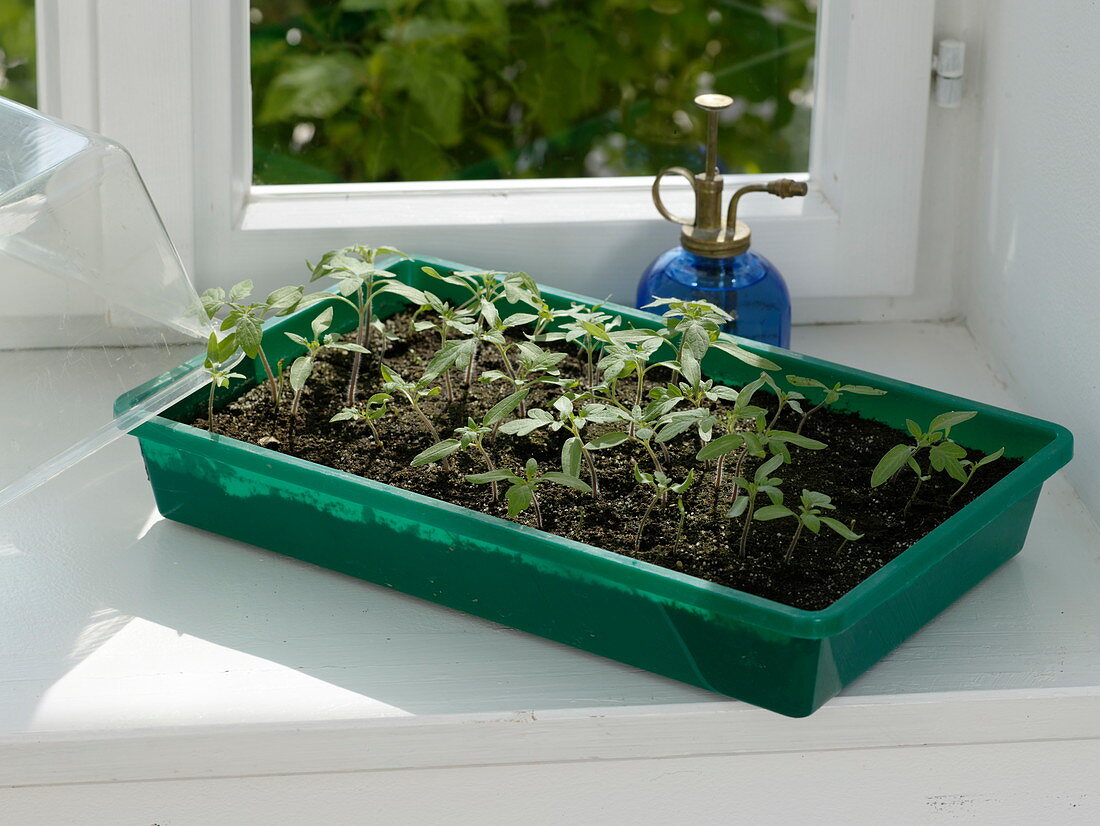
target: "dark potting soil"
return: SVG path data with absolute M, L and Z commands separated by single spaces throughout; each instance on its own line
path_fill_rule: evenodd
M 916 479 L 907 469 L 879 489 L 870 488 L 871 471 L 890 446 L 910 440 L 908 434 L 858 415 L 823 408 L 808 421 L 802 433 L 830 446 L 817 452 L 791 446 L 793 464 L 781 466 L 774 474 L 782 479 L 786 503 L 795 507 L 803 488 L 827 493 L 837 509 L 831 515 L 847 524 L 852 520 L 863 539 L 847 543 L 824 527 L 818 536 L 804 530 L 789 564 L 782 561 L 796 527 L 793 518 L 753 523 L 744 559 L 737 550 L 743 521 L 723 519 L 733 494 L 731 466 L 715 507 L 714 473 L 694 460 L 700 445 L 694 431 L 670 441 L 666 472 L 677 482 L 693 467 L 697 478 L 684 497 L 686 515 L 681 528 L 674 497 L 653 509 L 636 553 L 635 544 L 642 515 L 654 497 L 633 478 L 631 459 L 650 470 L 644 448 L 631 444 L 595 452 L 602 499 L 549 483 L 538 491 L 544 530 L 805 610 L 824 609 L 1021 464 L 1006 457 L 978 471 L 970 485 L 948 506 L 947 500 L 958 484 L 940 472 L 922 485 L 917 500 L 904 512 Z M 494 502 L 488 485 L 471 485 L 462 477 L 488 469 L 473 450 L 456 453 L 451 471 L 439 464 L 409 468 L 411 459 L 434 442 L 401 397 L 391 402 L 390 413 L 377 423 L 383 444 L 378 447 L 365 423 L 328 421 L 344 405 L 352 354 L 328 351 L 322 355 L 304 392 L 294 436 L 290 431 L 287 401 L 277 414 L 266 386 L 256 386 L 215 413 L 214 432 L 507 519 L 505 499 Z M 478 419 L 508 392 L 504 383 L 476 384 L 467 392 L 455 373 L 456 402 L 431 397 L 421 405 L 444 439 L 471 417 Z M 495 464 L 518 471 L 531 456 L 547 469 L 560 469 L 561 446 L 569 433 L 544 429 L 523 437 L 499 434 L 489 451 Z M 395 337 L 382 357 L 389 367 L 410 380 L 418 377 L 438 346 L 437 334 L 409 332 L 407 315 L 394 316 L 386 325 Z M 359 384 L 359 402 L 382 389 L 377 359 L 364 355 Z M 537 385 L 528 399 L 529 406 L 549 409 L 557 388 Z M 478 370 L 501 369 L 499 354 L 481 348 Z M 582 364 L 572 352 L 560 366 L 564 376 L 581 377 Z M 799 414 L 785 409 L 776 427 L 795 430 Z M 622 427 L 602 424 L 585 431 L 586 439 Z M 753 402 L 774 409 L 775 398 L 761 391 Z M 750 479 L 758 460 L 747 459 L 741 474 Z M 521 514 L 516 521 L 534 526 L 534 509 Z M 192 424 L 206 428 L 205 407 Z

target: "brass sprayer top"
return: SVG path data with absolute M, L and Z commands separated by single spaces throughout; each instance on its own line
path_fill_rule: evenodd
M 695 104 L 707 112 L 706 169 L 701 173 L 695 174 L 683 167 L 673 167 L 662 170 L 657 176 L 652 187 L 652 197 L 657 210 L 667 220 L 682 225 L 681 244 L 687 251 L 707 257 L 723 258 L 741 254 L 749 248 L 751 239 L 750 227 L 736 218 L 739 199 L 748 192 L 766 192 L 782 198 L 807 195 L 807 184 L 789 179 L 778 179 L 765 184 L 753 184 L 742 187 L 733 194 L 723 222 L 722 209 L 723 180 L 717 169 L 717 139 L 718 113 L 733 104 L 732 98 L 719 94 L 702 94 L 695 98 Z M 696 207 L 694 220 L 678 217 L 669 212 L 660 198 L 660 183 L 666 174 L 677 174 L 688 180 L 695 194 Z

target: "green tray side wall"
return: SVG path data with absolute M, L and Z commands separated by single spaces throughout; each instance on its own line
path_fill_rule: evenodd
M 159 510 L 168 518 L 401 591 L 792 716 L 811 713 L 1022 547 L 1042 481 L 1070 458 L 1071 437 L 1057 425 L 781 350 L 745 342 L 748 346 L 780 364 L 783 372 L 878 386 L 891 391 L 886 397 L 855 397 L 848 408 L 900 427 L 907 417 L 926 419 L 947 409 L 975 409 L 982 413 L 982 428 L 964 440 L 967 446 L 989 451 L 1003 444 L 1023 465 L 840 600 L 822 611 L 803 611 L 539 531 L 160 418 L 136 430 Z M 282 331 L 305 331 L 317 308 L 273 324 L 269 358 L 292 358 L 299 353 Z M 721 353 L 704 364 L 711 377 L 740 384 L 759 373 Z M 397 265 L 406 280 L 425 286 L 418 267 L 462 268 L 456 264 L 425 259 Z M 169 414 L 179 418 L 205 403 L 201 392 L 178 404 Z M 647 314 L 610 306 L 636 325 L 657 323 Z M 546 289 L 547 296 L 558 305 L 592 300 Z M 246 361 L 240 370 L 258 382 L 261 368 Z M 346 329 L 352 325 L 351 312 L 336 319 Z M 121 407 L 141 388 L 118 400 Z

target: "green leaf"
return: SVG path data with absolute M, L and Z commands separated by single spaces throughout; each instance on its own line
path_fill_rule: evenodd
M 424 292 L 408 285 L 403 282 L 395 280 L 386 280 L 382 285 L 376 288 L 375 294 L 387 293 L 394 294 L 407 299 L 413 303 L 419 305 L 429 304 L 427 298 Z
M 763 442 L 758 434 L 750 432 L 742 433 L 747 451 L 750 455 L 762 457 L 764 454 Z
M 913 447 L 908 445 L 896 445 L 887 452 L 880 460 L 873 471 L 871 478 L 871 487 L 877 487 L 892 478 L 906 463 L 912 457 Z
M 815 387 L 825 389 L 827 389 L 827 385 L 815 379 L 807 378 L 789 374 L 785 376 L 788 383 L 795 386 L 806 387 Z
M 885 395 L 887 391 L 867 386 L 853 385 L 842 385 L 839 389 L 840 391 L 862 395 Z
M 717 341 L 712 343 L 712 347 L 743 362 L 759 369 L 772 371 L 779 370 L 780 366 L 765 357 L 741 347 L 731 340 L 720 336 Z
M 229 291 L 228 300 L 229 303 L 239 303 L 249 296 L 252 292 L 254 288 L 253 281 L 246 279 L 234 285 Z
M 948 456 L 945 460 L 944 465 L 944 469 L 950 477 L 961 483 L 967 482 L 968 478 L 966 471 L 957 458 Z
M 773 430 L 770 434 L 770 438 L 795 445 L 806 449 L 815 450 L 820 450 L 827 447 L 826 443 L 813 439 L 809 438 L 793 432 L 778 430 Z
M 579 478 L 568 474 L 554 471 L 550 471 L 543 474 L 543 479 L 549 482 L 569 487 L 576 490 L 587 493 L 591 493 L 591 487 L 585 482 Z
M 432 277 L 451 285 L 469 288 L 470 285 L 467 279 L 455 274 L 444 275 L 434 268 L 429 266 L 425 266 L 421 268 L 424 273 Z
M 774 456 L 779 456 L 784 463 L 790 464 L 792 462 L 790 451 L 785 442 L 778 440 L 768 439 L 768 446 Z
M 525 483 L 512 485 L 506 492 L 506 498 L 508 505 L 508 515 L 513 518 L 527 509 L 531 504 L 533 497 L 533 491 L 530 485 Z
M 208 318 L 212 320 L 215 314 L 221 309 L 224 304 L 225 296 L 225 291 L 220 288 L 212 288 L 203 292 L 200 297 L 200 301 Z
M 850 528 L 835 518 L 823 516 L 819 518 L 823 524 L 844 538 L 850 541 L 856 541 L 862 538 L 862 535 L 854 533 Z
M 477 347 L 477 339 L 454 339 L 447 342 L 436 354 L 429 363 L 422 376 L 423 381 L 430 382 L 439 377 L 442 373 L 455 367 L 463 367 L 468 364 Z
M 538 285 L 530 275 L 524 272 L 514 272 L 503 275 L 503 282 L 506 298 L 511 303 L 522 303 L 529 302 L 534 298 L 536 305 L 541 295 Z
M 290 312 L 298 305 L 302 298 L 303 289 L 299 286 L 287 286 L 275 290 L 267 296 L 265 304 L 269 310 L 277 315 L 284 315 Z
M 237 338 L 234 333 L 230 333 L 219 339 L 216 333 L 211 333 L 208 341 L 207 354 L 208 358 L 214 363 L 219 364 L 223 364 L 229 361 L 236 352 L 238 345 Z
M 491 426 L 496 424 L 512 413 L 527 396 L 530 390 L 526 388 L 515 392 L 507 396 L 492 407 L 485 415 L 482 422 L 486 426 Z
M 284 334 L 291 340 L 297 344 L 308 348 L 310 342 L 304 337 L 295 333 L 288 332 Z
M 799 518 L 803 525 L 813 533 L 818 535 L 821 525 L 821 518 L 812 513 L 801 513 Z
M 363 281 L 357 277 L 343 277 L 341 276 L 337 282 L 337 289 L 340 295 L 346 297 L 350 296 L 358 292 L 363 286 Z
M 333 295 L 327 292 L 316 292 L 302 296 L 294 309 L 304 309 L 316 303 L 327 300 L 332 299 Z
M 622 444 L 630 439 L 629 434 L 624 432 L 611 432 L 597 437 L 589 441 L 584 447 L 588 450 L 599 450 L 616 447 Z
M 924 435 L 919 425 L 911 419 L 906 419 L 906 425 L 909 432 L 916 439 L 921 439 Z
M 673 298 L 659 298 L 654 296 L 652 301 L 642 306 L 642 309 L 649 309 L 657 307 L 667 306 L 681 301 L 681 299 Z
M 726 518 L 732 519 L 740 517 L 747 509 L 749 501 L 747 496 L 743 495 L 738 497 L 726 514 Z
M 418 467 L 437 462 L 455 453 L 461 446 L 459 440 L 453 439 L 448 439 L 435 444 L 416 455 L 410 463 L 410 467 Z
M 754 474 L 754 480 L 758 485 L 764 480 L 769 478 L 771 474 L 777 470 L 784 460 L 784 456 L 778 455 L 760 465 L 756 470 Z
M 773 504 L 765 506 L 756 510 L 753 515 L 753 519 L 761 521 L 768 521 L 780 518 L 795 516 L 794 512 L 785 506 Z
M 504 481 L 517 482 L 521 480 L 510 470 L 502 468 L 498 468 L 493 470 L 481 473 L 466 475 L 465 480 L 473 484 L 487 484 L 493 482 L 500 482 Z
M 730 433 L 717 438 L 703 446 L 696 455 L 697 461 L 708 461 L 727 454 L 742 447 L 744 443 L 744 437 L 737 433 Z
M 334 115 L 352 100 L 364 79 L 359 59 L 346 50 L 325 55 L 294 55 L 283 60 L 284 68 L 270 81 L 256 117 L 257 124 L 269 124 L 294 121 L 303 118 L 323 119 Z
M 372 408 L 381 405 L 383 411 L 386 403 L 392 399 L 390 394 L 382 392 L 371 394 L 371 396 L 366 403 L 368 408 Z
M 995 453 L 985 456 L 974 465 L 972 471 L 991 463 L 1001 458 L 1004 454 L 1006 448 L 1002 447 L 995 452 Z
M 687 381 L 694 387 L 700 383 L 701 379 L 701 371 L 699 361 L 690 350 L 685 349 L 680 360 L 680 370 Z
M 578 477 L 580 472 L 582 457 L 582 443 L 580 438 L 574 436 L 567 439 L 563 445 L 561 455 L 561 463 L 563 472 L 572 477 Z
M 687 490 L 693 484 L 695 471 L 694 469 L 690 469 L 686 478 L 680 483 L 670 485 L 669 489 L 672 493 L 681 494 Z
M 583 319 L 580 323 L 581 327 L 591 336 L 597 340 L 609 343 L 613 342 L 613 340 L 606 330 L 601 326 L 592 323 Z
M 235 329 L 238 342 L 241 348 L 249 358 L 255 358 L 261 346 L 263 333 L 259 324 L 251 314 L 243 314 L 238 320 Z
M 958 459 L 966 458 L 966 449 L 951 440 L 945 440 L 934 447 L 947 456 Z
M 685 351 L 691 353 L 699 361 L 705 356 L 711 345 L 710 335 L 702 324 L 695 322 L 690 322 L 684 325 L 683 336 L 683 346 Z
M 770 485 L 763 485 L 758 488 L 758 493 L 764 493 L 773 504 L 782 504 L 784 497 L 783 492 L 777 487 Z M 774 480 L 778 482 L 782 480 Z
M 384 383 L 406 384 L 401 376 L 390 369 L 385 363 L 380 365 L 380 370 Z
M 301 391 L 305 385 L 312 372 L 313 366 L 313 357 L 306 355 L 298 358 L 291 364 L 289 379 L 290 385 L 295 392 Z
M 510 315 L 502 320 L 502 325 L 507 328 L 515 327 L 533 323 L 538 320 L 538 315 L 527 313 L 515 313 Z
M 738 392 L 738 398 L 735 407 L 735 411 L 742 412 L 747 405 L 748 406 L 754 394 L 764 385 L 766 376 L 762 373 L 761 377 L 743 386 Z
M 559 414 L 563 419 L 573 414 L 575 408 L 573 402 L 568 396 L 562 395 L 557 398 L 551 405 Z
M 953 411 L 938 415 L 934 418 L 929 426 L 929 432 L 943 430 L 947 434 L 951 428 L 972 419 L 977 415 L 977 411 Z
M 340 6 L 343 11 L 354 12 L 380 10 L 398 6 L 403 0 L 340 0 Z
M 667 442 L 697 425 L 698 420 L 684 416 L 673 420 L 661 427 L 656 437 L 656 441 L 660 443 Z
M 938 472 L 943 471 L 949 462 L 958 467 L 958 459 L 965 458 L 966 450 L 952 441 L 945 441 L 934 445 L 929 450 L 929 458 L 932 468 Z M 961 465 L 958 470 L 961 472 Z
M 520 419 L 516 419 L 503 423 L 500 428 L 500 432 L 513 435 L 525 436 L 546 425 L 553 421 L 552 419 L 546 419 L 532 418 L 529 413 L 528 418 Z
M 349 342 L 336 342 L 325 345 L 330 348 L 343 351 L 356 352 L 363 354 L 369 354 L 371 351 L 367 348 L 357 344 Z
M 485 321 L 488 327 L 492 328 L 496 326 L 500 320 L 499 312 L 494 303 L 483 298 L 480 303 L 480 314 Z
M 331 306 L 326 308 L 313 319 L 311 323 L 311 329 L 315 340 L 319 340 L 322 334 L 331 326 L 333 318 L 333 309 Z

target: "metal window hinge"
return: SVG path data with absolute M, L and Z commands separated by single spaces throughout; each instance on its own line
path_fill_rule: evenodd
M 938 44 L 938 49 L 932 59 L 934 97 L 937 105 L 943 108 L 957 108 L 961 105 L 966 43 L 955 39 L 941 39 Z

